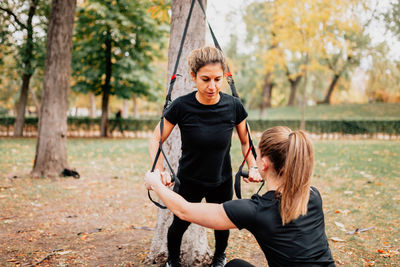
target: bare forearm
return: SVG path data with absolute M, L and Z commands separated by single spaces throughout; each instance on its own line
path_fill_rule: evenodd
M 161 185 L 155 185 L 157 186 L 152 186 L 152 189 L 158 196 L 167 208 L 172 211 L 175 215 L 184 220 L 185 220 L 184 216 L 189 208 L 189 202 L 188 202 L 182 197 L 180 195 L 169 189 L 165 186 Z
M 250 151 L 248 157 L 246 158 L 246 162 L 249 168 L 253 166 L 256 166 L 256 163 L 252 153 L 252 151 Z M 242 143 L 241 148 L 243 156 L 244 157 L 245 157 L 248 151 L 249 147 L 249 142 L 247 142 L 243 144 Z
M 157 170 L 153 172 L 147 171 L 145 181 L 146 188 L 154 191 L 159 197 L 167 208 L 168 208 L 178 217 L 183 220 L 191 222 L 210 228 L 218 230 L 224 230 L 234 228 L 236 227 L 227 216 L 222 204 L 206 203 L 192 203 L 187 201 L 179 195 L 162 184 L 160 172 Z
M 159 141 L 153 136 L 150 138 L 149 143 L 149 154 L 152 162 L 154 162 L 155 157 L 158 150 L 159 145 Z M 160 154 L 155 168 L 161 170 L 159 171 L 163 171 L 164 170 L 163 163 L 163 156 L 161 152 Z

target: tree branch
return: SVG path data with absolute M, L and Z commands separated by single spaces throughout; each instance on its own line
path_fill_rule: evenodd
M 16 15 L 16 14 L 13 13 L 10 9 L 6 8 L 4 8 L 0 6 L 0 10 L 4 11 L 5 12 L 11 17 L 13 17 L 16 23 L 23 29 L 27 29 L 27 26 L 20 21 Z

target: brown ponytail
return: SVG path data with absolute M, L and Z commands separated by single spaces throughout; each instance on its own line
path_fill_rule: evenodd
M 280 187 L 277 190 L 281 198 L 280 205 L 280 209 L 283 226 L 301 215 L 307 214 L 307 208 L 310 192 L 310 182 L 312 174 L 314 161 L 314 154 L 312 145 L 305 132 L 300 130 L 292 132 L 288 127 L 277 126 L 266 130 L 262 135 L 259 147 L 261 152 L 261 156 L 267 156 L 272 163 L 275 170 L 281 183 Z

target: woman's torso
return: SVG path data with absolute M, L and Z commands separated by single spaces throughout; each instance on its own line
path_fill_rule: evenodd
M 220 93 L 220 101 L 213 105 L 203 105 L 196 100 L 195 91 L 175 100 L 168 109 L 165 114 L 165 118 L 172 123 L 178 125 L 181 133 L 182 149 L 182 155 L 179 162 L 178 176 L 183 181 L 188 180 L 202 184 L 212 186 L 218 185 L 231 178 L 232 172 L 230 157 L 230 149 L 233 130 L 238 120 L 245 118 L 247 116 L 243 108 L 237 108 L 238 103 L 242 107 L 241 103 L 228 94 Z

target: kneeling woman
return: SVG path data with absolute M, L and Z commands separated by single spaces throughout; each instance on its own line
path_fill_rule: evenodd
M 279 126 L 268 129 L 263 133 L 257 149 L 257 163 L 260 174 L 267 183 L 268 190 L 263 196 L 253 195 L 251 199 L 233 200 L 222 204 L 200 203 L 190 203 L 163 185 L 159 172 L 147 172 L 146 177 L 146 187 L 154 191 L 171 211 L 181 219 L 214 229 L 222 230 L 235 228 L 246 229 L 254 235 L 265 255 L 270 267 L 277 266 L 335 266 L 331 254 L 326 236 L 321 196 L 317 189 L 310 186 L 310 182 L 313 170 L 314 154 L 311 142 L 303 131 L 292 132 L 289 128 Z M 229 262 L 226 266 L 253 266 L 242 260 L 237 259 Z

